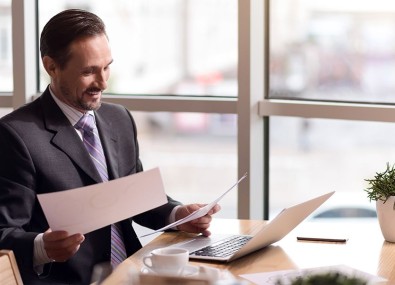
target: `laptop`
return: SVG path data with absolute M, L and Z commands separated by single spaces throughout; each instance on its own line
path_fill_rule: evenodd
M 289 233 L 307 217 L 333 195 L 335 191 L 323 195 L 282 210 L 275 218 L 268 223 L 258 232 L 254 236 L 246 235 L 212 235 L 209 237 L 200 236 L 194 237 L 185 241 L 168 246 L 188 249 L 190 253 L 190 259 L 206 260 L 224 262 L 229 262 L 237 259 L 255 251 L 270 245 L 280 240 Z

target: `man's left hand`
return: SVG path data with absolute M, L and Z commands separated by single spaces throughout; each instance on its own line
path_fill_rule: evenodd
M 219 211 L 221 209 L 220 205 L 216 204 L 206 215 L 178 226 L 177 228 L 182 231 L 193 233 L 201 233 L 205 236 L 208 236 L 212 233 L 208 229 L 210 225 L 212 219 L 212 215 Z M 187 205 L 184 205 L 177 209 L 175 216 L 176 221 L 185 217 L 189 215 L 202 207 L 206 206 L 206 204 L 191 204 Z

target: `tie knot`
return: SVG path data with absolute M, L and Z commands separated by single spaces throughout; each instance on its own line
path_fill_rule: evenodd
M 85 131 L 86 132 L 93 132 L 94 128 L 95 130 L 95 125 L 93 116 L 90 114 L 84 114 L 76 124 L 75 126 L 77 129 L 81 129 Z

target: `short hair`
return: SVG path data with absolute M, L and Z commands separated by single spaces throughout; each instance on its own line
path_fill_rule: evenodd
M 68 9 L 57 14 L 51 18 L 43 28 L 40 39 L 40 48 L 41 58 L 48 56 L 50 57 L 63 68 L 65 67 L 71 55 L 69 51 L 70 44 L 77 39 L 88 37 L 91 37 L 103 34 L 107 36 L 105 25 L 101 18 L 90 12 L 79 9 Z

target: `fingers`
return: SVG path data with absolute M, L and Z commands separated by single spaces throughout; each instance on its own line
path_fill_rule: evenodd
M 208 213 L 208 215 L 212 215 L 220 211 L 221 210 L 221 206 L 218 204 L 216 204 Z
M 178 226 L 178 229 L 186 232 L 193 233 L 201 233 L 205 236 L 208 236 L 212 233 L 208 229 L 212 220 L 212 215 L 220 211 L 221 208 L 217 203 L 207 214 L 199 218 L 193 220 L 184 224 Z M 178 209 L 176 213 L 176 220 L 183 218 L 207 205 L 205 204 L 188 204 L 190 205 L 185 205 Z
M 206 214 L 208 215 L 212 215 L 218 212 L 221 208 L 219 204 L 217 204 Z M 193 205 L 196 209 L 194 210 L 196 210 L 203 207 L 207 205 L 208 204 L 192 204 L 191 206 Z
M 84 241 L 85 237 L 81 234 L 76 234 L 69 236 L 67 232 L 63 231 L 46 231 L 43 236 L 44 245 L 44 249 L 45 249 L 48 257 L 53 260 L 59 262 L 63 262 L 67 260 L 75 254 L 80 248 L 80 244 Z
M 182 218 L 208 205 L 206 204 L 191 204 L 183 206 L 182 205 L 181 211 L 178 211 L 180 215 L 180 218 Z M 217 204 L 205 215 L 212 215 L 218 212 L 221 208 L 219 204 Z
M 208 226 L 206 227 L 208 227 L 212 220 L 212 216 L 207 214 L 207 215 L 204 216 L 197 219 L 191 221 L 190 223 L 191 223 L 196 226 L 203 227 L 206 225 Z

